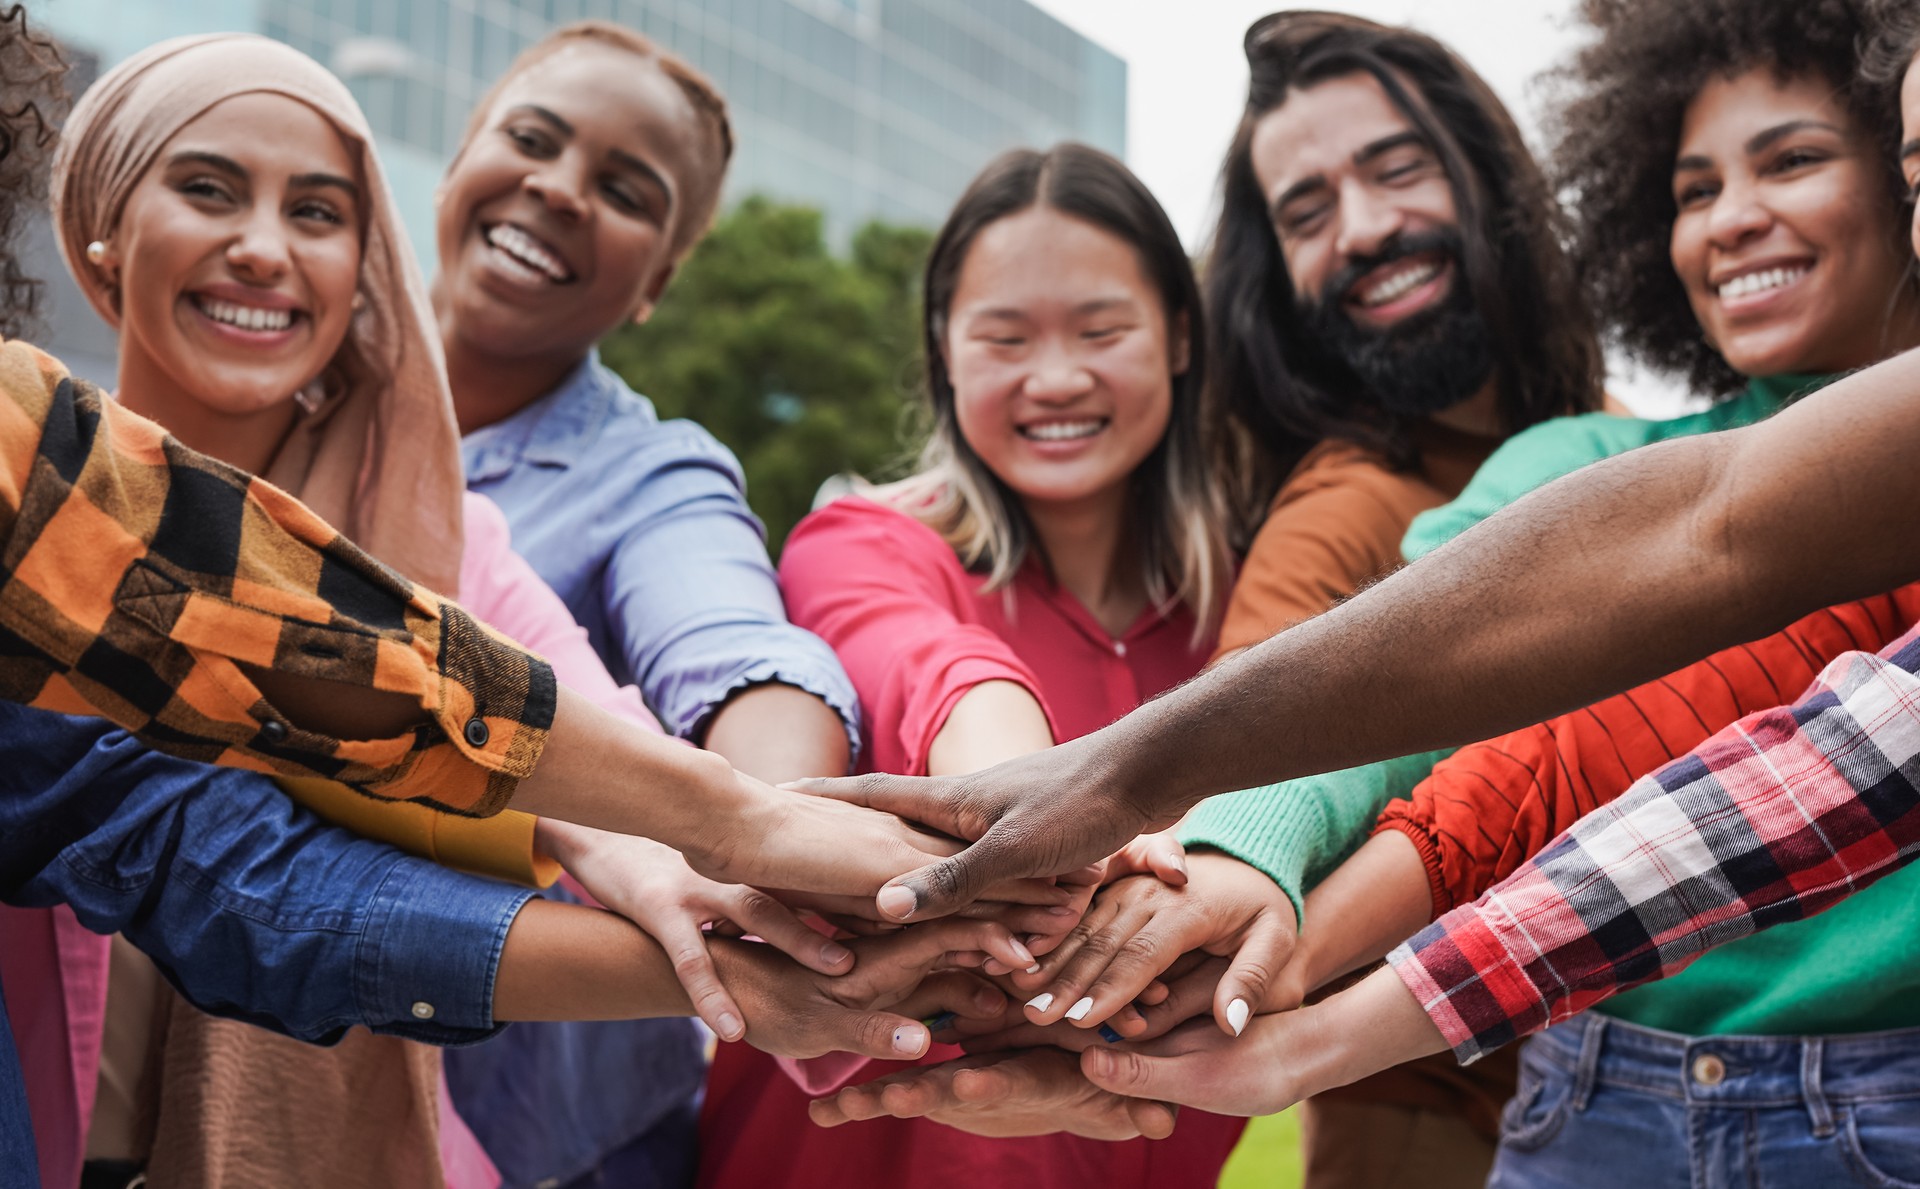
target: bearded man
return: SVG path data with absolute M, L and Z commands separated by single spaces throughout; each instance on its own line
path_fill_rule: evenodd
M 1251 77 L 1248 101 L 1223 169 L 1223 204 L 1206 273 L 1215 375 L 1250 442 L 1242 500 L 1264 518 L 1253 538 L 1221 632 L 1222 658 L 1319 613 L 1402 564 L 1401 541 L 1415 515 L 1451 501 L 1504 438 L 1540 421 L 1599 407 L 1603 364 L 1591 319 L 1561 248 L 1560 214 L 1511 117 L 1484 82 L 1442 44 L 1415 32 L 1333 14 L 1289 11 L 1256 22 L 1245 38 Z M 1512 1053 L 1464 1069 L 1445 1057 L 1414 1063 L 1303 1103 L 1307 1185 L 1314 1189 L 1482 1184 L 1493 1161 L 1500 1106 L 1515 1088 Z M 1181 835 L 1198 853 L 1238 857 L 1270 875 L 1296 906 L 1324 866 L 1309 807 L 1276 804 L 1258 825 L 1231 809 L 1202 806 Z M 1276 835 L 1302 838 L 1299 845 L 1275 845 Z

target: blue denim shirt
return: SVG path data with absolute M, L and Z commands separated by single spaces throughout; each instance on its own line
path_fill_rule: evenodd
M 352 1025 L 435 1044 L 473 1043 L 499 1031 L 491 1012 L 494 979 L 508 928 L 531 892 L 438 867 L 325 823 L 256 774 L 199 765 L 151 752 L 126 733 L 96 719 L 76 718 L 0 703 L 0 900 L 29 908 L 68 903 L 89 930 L 125 933 L 194 1006 L 317 1043 L 335 1043 Z M 24 1108 L 11 1038 L 0 1019 L 0 1184 L 37 1184 L 18 1154 Z M 431 1019 L 415 1018 L 416 1003 L 433 1005 Z
M 510 521 L 514 548 L 564 600 L 617 681 L 637 685 L 668 732 L 696 740 L 727 697 L 750 685 L 773 682 L 799 687 L 823 699 L 843 719 L 853 751 L 859 746 L 859 699 L 833 652 L 817 637 L 788 623 L 761 526 L 747 505 L 741 468 L 732 454 L 700 426 L 684 420 L 660 421 L 652 405 L 591 355 L 557 389 L 504 420 L 466 435 L 462 450 L 469 488 L 493 499 Z

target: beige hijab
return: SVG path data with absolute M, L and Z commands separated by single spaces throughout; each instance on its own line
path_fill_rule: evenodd
M 227 34 L 173 39 L 140 52 L 99 79 L 73 111 L 57 151 L 53 184 L 56 229 L 67 264 L 101 317 L 118 327 L 118 292 L 84 256 L 89 241 L 111 240 L 130 193 L 179 129 L 224 99 L 260 91 L 291 97 L 327 117 L 358 157 L 367 192 L 359 313 L 333 365 L 321 404 L 302 413 L 263 476 L 302 499 L 368 551 L 439 593 L 455 595 L 462 545 L 459 445 L 441 349 L 417 265 L 397 219 L 366 121 L 345 86 L 311 59 L 282 44 L 256 36 Z M 317 1049 L 242 1023 L 205 1016 L 166 990 L 157 1002 L 137 995 L 107 1009 L 142 1013 L 151 1003 L 159 1021 L 140 1109 L 150 1130 L 149 1174 L 155 1189 L 250 1189 L 258 1185 L 438 1186 L 438 1050 L 354 1028 L 338 1046 Z M 124 981 L 115 981 L 113 995 L 129 994 Z
M 249 93 L 277 93 L 307 105 L 331 122 L 358 158 L 368 194 L 359 295 L 363 304 L 329 374 L 324 397 L 313 411 L 302 410 L 293 431 L 262 476 L 300 498 L 369 552 L 439 593 L 455 597 L 461 549 L 461 473 L 458 438 L 439 342 L 422 277 L 399 223 L 366 120 L 345 85 L 309 57 L 279 42 L 244 33 L 175 38 L 152 46 L 112 69 L 87 92 L 64 127 L 54 163 L 53 203 L 58 239 L 67 264 L 99 315 L 118 328 L 118 291 L 84 255 L 90 241 L 111 241 L 129 196 L 169 140 L 184 126 L 223 100 Z

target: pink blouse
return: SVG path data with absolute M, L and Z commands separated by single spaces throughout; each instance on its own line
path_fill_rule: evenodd
M 108 938 L 87 932 L 67 908 L 23 909 L 0 905 L 0 976 L 26 1082 L 43 1185 L 51 1189 L 71 1189 L 78 1185 L 97 1079 L 107 988 Z M 559 681 L 606 709 L 659 733 L 661 728 L 634 688 L 617 686 L 561 600 L 511 548 L 507 520 L 486 497 L 467 493 L 463 501 L 464 547 L 459 594 L 468 610 L 524 647 L 550 660 Z M 440 1101 L 440 1144 L 449 1189 L 492 1189 L 500 1180 L 485 1152 L 450 1107 L 443 1080 Z

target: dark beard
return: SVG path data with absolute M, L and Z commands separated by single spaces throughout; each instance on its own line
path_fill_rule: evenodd
M 1359 388 L 1354 395 L 1395 416 L 1422 419 L 1457 405 L 1480 390 L 1494 371 L 1494 353 L 1490 335 L 1460 268 L 1461 240 L 1456 229 L 1440 229 L 1394 241 L 1379 255 L 1352 259 L 1326 286 L 1327 301 L 1295 300 L 1307 340 L 1322 361 L 1348 373 Z M 1359 278 L 1390 261 L 1438 250 L 1446 253 L 1454 269 L 1448 294 L 1440 305 L 1381 330 L 1364 328 L 1351 319 L 1341 300 Z

